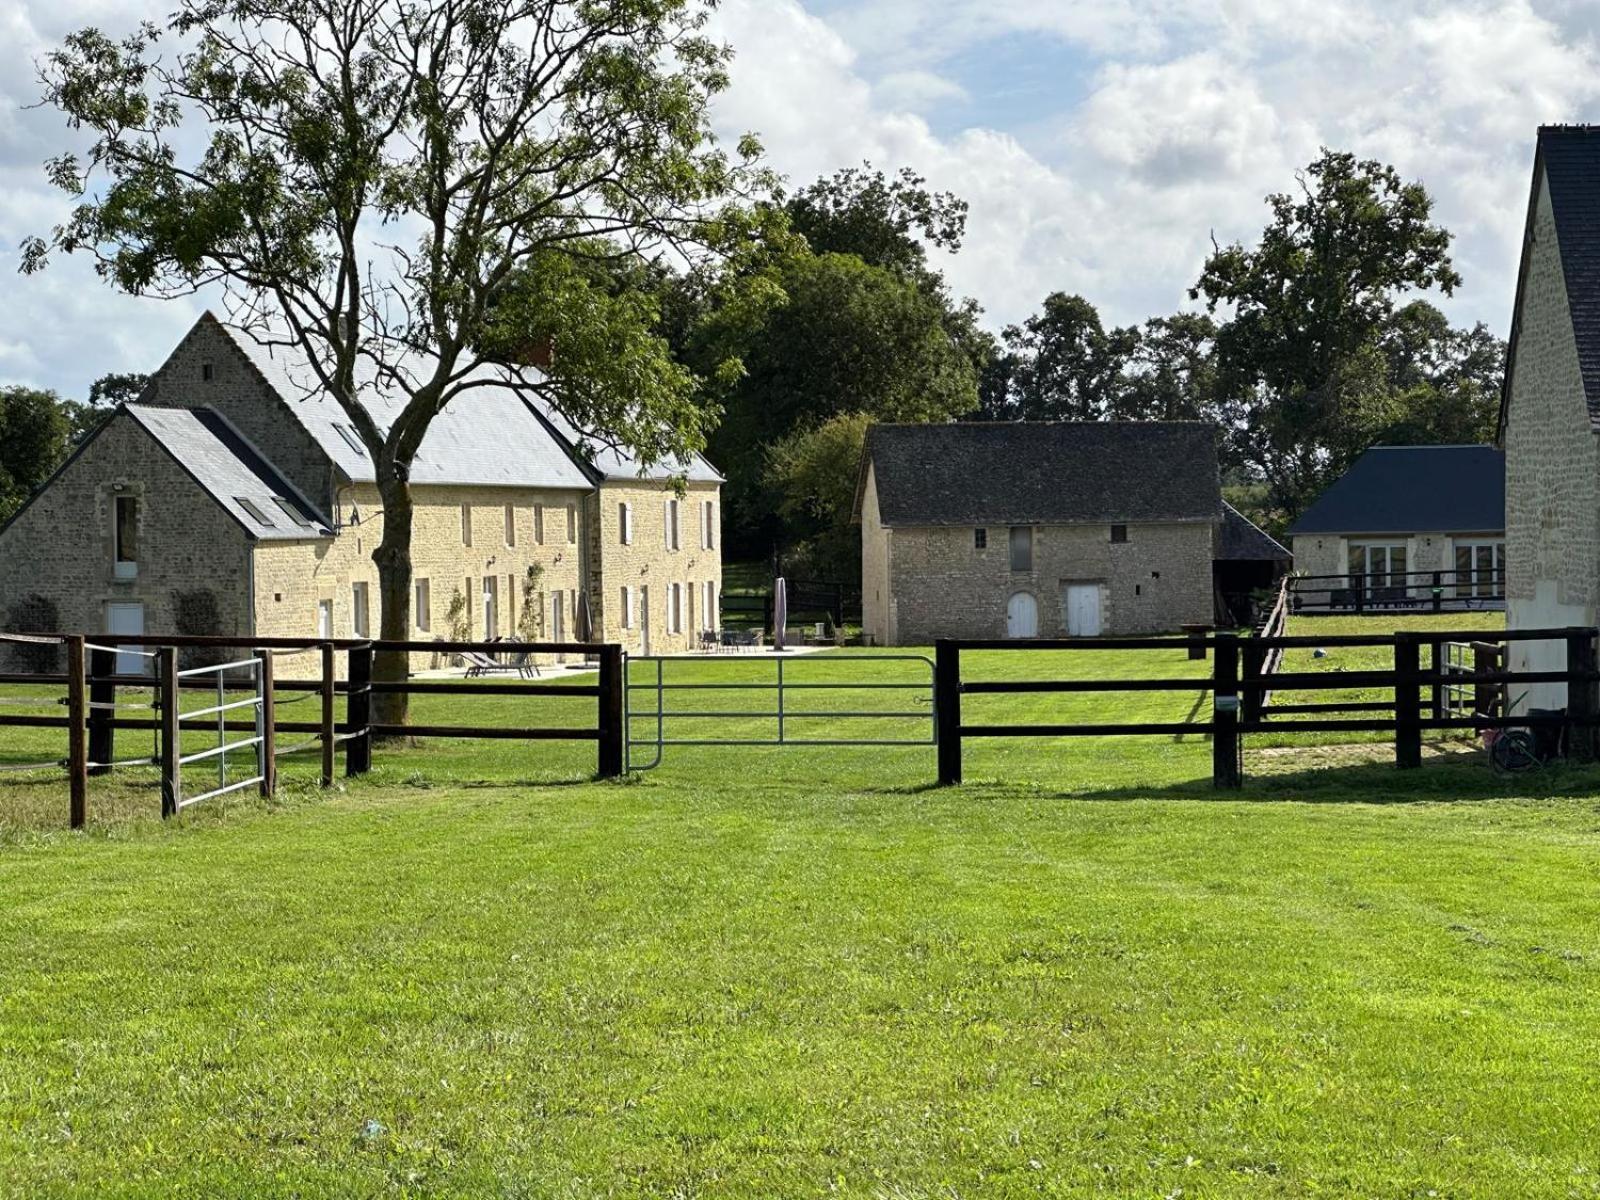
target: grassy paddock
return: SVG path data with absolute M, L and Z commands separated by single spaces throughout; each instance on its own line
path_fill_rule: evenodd
M 1599 1050 L 1600 774 L 1567 769 L 1502 780 L 1457 748 L 1419 772 L 1396 776 L 1381 746 L 1261 747 L 1238 798 L 1208 790 L 1209 744 L 1186 739 L 974 743 L 963 788 L 931 789 L 932 749 L 669 750 L 662 767 L 622 783 L 591 783 L 592 749 L 485 742 L 382 748 L 374 774 L 329 797 L 309 787 L 301 764 L 274 809 L 248 799 L 165 826 L 142 815 L 80 835 L 14 823 L 0 850 L 0 1195 L 1007 1196 L 1600 1196 L 1600 1117 L 1592 1101 Z M 1193 697 L 993 697 L 1009 720 L 1130 712 L 1181 720 Z M 975 656 L 972 676 L 1060 677 L 1065 656 Z M 519 724 L 559 700 L 475 700 Z M 153 800 L 149 783 L 93 781 L 98 804 L 113 787 Z M 63 790 L 57 782 L 0 786 L 8 810 L 28 788 Z M 866 671 L 869 664 L 819 660 L 795 671 Z M 1101 674 L 1138 665 L 1097 651 Z M 1174 654 L 1162 674 L 1205 669 Z M 754 680 L 763 663 L 722 669 Z

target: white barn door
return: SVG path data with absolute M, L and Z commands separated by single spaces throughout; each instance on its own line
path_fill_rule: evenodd
M 1101 632 L 1100 584 L 1094 583 L 1073 583 L 1066 586 L 1063 601 L 1065 611 L 1067 634 L 1071 637 L 1097 637 Z
M 1007 607 L 1007 617 L 1006 636 L 1013 639 L 1037 637 L 1037 603 L 1031 594 L 1024 592 L 1017 592 L 1010 597 Z

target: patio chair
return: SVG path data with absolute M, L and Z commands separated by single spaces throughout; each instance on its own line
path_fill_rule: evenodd
M 540 676 L 540 671 L 534 660 L 532 650 L 524 647 L 520 638 L 510 634 L 502 640 L 514 646 L 523 647 L 511 654 L 509 660 L 504 663 L 504 669 L 515 670 L 523 679 L 531 679 Z

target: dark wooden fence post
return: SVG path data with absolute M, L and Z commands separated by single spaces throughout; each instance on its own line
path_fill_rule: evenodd
M 1434 612 L 1438 613 L 1442 611 L 1443 588 L 1441 571 L 1432 572 L 1431 586 L 1432 606 Z
M 961 686 L 958 644 L 947 639 L 938 639 L 936 643 L 934 700 L 938 782 L 940 786 L 956 785 L 962 781 Z
M 1240 760 L 1239 713 L 1239 651 L 1237 635 L 1231 632 L 1220 632 L 1216 635 L 1213 662 L 1213 786 L 1220 789 L 1238 789 L 1243 785 Z
M 1575 627 L 1569 630 L 1566 642 L 1567 669 L 1569 673 L 1567 710 L 1570 721 L 1568 743 L 1570 756 L 1578 762 L 1593 762 L 1596 758 L 1596 727 L 1591 723 L 1600 711 L 1600 692 L 1594 679 L 1597 664 L 1596 633 L 1594 628 Z
M 608 642 L 600 647 L 598 681 L 600 694 L 598 701 L 598 777 L 603 779 L 618 778 L 624 774 L 625 742 L 628 735 L 624 718 L 625 663 L 621 645 Z
M 1396 729 L 1395 734 L 1395 756 L 1397 768 L 1408 769 L 1421 767 L 1421 720 L 1420 687 L 1416 679 L 1420 672 L 1420 638 L 1414 633 L 1399 632 L 1395 636 L 1394 652 Z
M 1241 714 L 1246 723 L 1253 723 L 1261 720 L 1264 709 L 1265 685 L 1240 684 Z M 1265 667 L 1266 652 L 1256 639 L 1246 639 L 1242 645 L 1242 674 L 1245 679 L 1261 678 Z
M 108 765 L 114 761 L 115 747 L 114 705 L 116 698 L 116 686 L 111 677 L 115 672 L 116 655 L 108 649 L 95 648 L 89 652 L 89 666 L 88 758 L 93 765 L 88 769 L 91 776 L 107 775 L 113 769 Z
M 271 650 L 257 650 L 259 664 L 261 695 L 261 726 L 263 741 L 261 748 L 263 768 L 260 795 L 269 798 L 275 795 L 276 787 L 275 689 L 274 660 Z
M 81 634 L 67 637 L 68 717 L 69 822 L 72 829 L 82 829 L 86 823 L 88 763 L 87 744 L 87 694 L 85 640 Z
M 336 734 L 335 723 L 335 650 L 331 643 L 323 643 L 321 650 L 320 722 L 321 758 L 321 786 L 327 788 L 333 785 L 335 769 Z
M 162 815 L 164 819 L 174 817 L 178 813 L 181 790 L 180 767 L 181 746 L 180 735 L 180 699 L 177 648 L 168 646 L 157 650 L 158 671 L 161 684 L 159 691 L 161 708 L 161 747 Z
M 370 642 L 349 648 L 347 653 L 346 744 L 346 773 L 348 777 L 358 776 L 371 771 L 371 690 L 373 651 Z

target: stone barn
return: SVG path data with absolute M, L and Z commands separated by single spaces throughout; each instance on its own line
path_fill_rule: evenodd
M 864 634 L 877 645 L 925 644 L 939 637 L 1008 638 L 1150 634 L 1213 621 L 1216 610 L 1215 566 L 1226 511 L 1221 498 L 1215 426 L 1200 422 L 1143 423 L 973 423 L 875 426 L 869 430 L 857 488 L 856 513 L 862 532 Z

